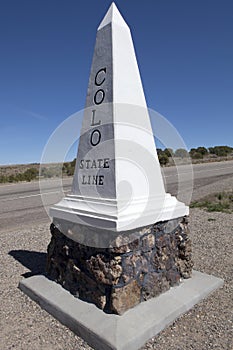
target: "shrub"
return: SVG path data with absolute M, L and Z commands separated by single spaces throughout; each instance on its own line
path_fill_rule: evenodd
M 22 175 L 23 179 L 29 182 L 36 179 L 38 176 L 38 170 L 34 168 L 30 168 L 26 170 Z
M 64 174 L 68 176 L 73 176 L 74 174 L 75 167 L 76 161 L 76 159 L 72 160 L 74 161 L 69 162 L 65 162 L 63 165 L 62 171 L 63 173 Z
M 189 155 L 187 150 L 180 148 L 181 149 L 177 149 L 175 152 L 175 156 L 181 158 L 185 158 L 189 156 L 187 155 Z
M 167 155 L 167 157 L 173 157 L 174 155 L 174 153 L 172 149 L 170 148 L 165 148 L 163 152 L 165 152 L 163 153 Z
M 161 165 L 166 165 L 169 161 L 169 160 L 168 156 L 164 153 L 162 154 L 161 154 L 158 156 L 160 164 Z
M 203 155 L 201 153 L 195 152 L 196 153 L 192 153 L 191 156 L 192 159 L 203 159 Z
M 228 146 L 214 146 L 216 147 L 211 147 L 209 148 L 209 152 L 210 154 L 214 154 L 221 157 L 222 156 L 226 156 L 231 153 L 233 152 L 233 148 Z
M 208 154 L 208 150 L 204 147 L 198 147 L 196 150 L 196 152 L 202 154 L 200 155 L 204 155 L 203 156 Z

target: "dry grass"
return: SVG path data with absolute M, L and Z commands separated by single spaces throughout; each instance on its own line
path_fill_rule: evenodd
M 209 195 L 198 201 L 194 201 L 190 206 L 192 208 L 203 208 L 209 212 L 218 212 L 233 213 L 233 191 L 228 191 L 230 192 L 220 192 L 212 194 Z

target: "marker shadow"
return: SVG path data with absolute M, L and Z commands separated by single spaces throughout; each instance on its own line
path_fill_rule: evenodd
M 45 275 L 45 271 L 46 261 L 47 254 L 45 253 L 33 251 L 23 250 L 13 250 L 7 253 L 24 266 L 30 270 L 30 271 L 23 274 L 21 275 L 25 278 L 40 274 Z

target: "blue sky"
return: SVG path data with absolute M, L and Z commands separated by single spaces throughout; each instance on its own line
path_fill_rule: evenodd
M 39 162 L 43 148 L 54 129 L 70 115 L 84 108 L 85 99 L 95 40 L 96 30 L 111 2 L 107 0 L 76 1 L 72 0 L 1 0 L 0 12 L 0 164 L 7 164 Z M 201 146 L 226 145 L 233 146 L 233 4 L 232 0 L 119 0 L 115 2 L 131 29 L 134 42 L 148 106 L 165 116 L 175 127 L 183 138 L 188 148 Z

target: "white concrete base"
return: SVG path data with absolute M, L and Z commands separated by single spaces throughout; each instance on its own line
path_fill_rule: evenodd
M 119 232 L 126 231 L 145 226 L 161 221 L 165 221 L 189 215 L 189 209 L 184 203 L 180 202 L 173 196 L 165 192 L 164 195 L 147 198 L 135 199 L 128 205 L 126 203 L 111 199 L 95 198 L 85 198 L 75 195 L 69 195 L 64 198 L 58 203 L 54 205 L 50 208 L 50 216 L 56 218 L 79 224 L 81 224 L 97 228 Z M 124 209 L 120 210 L 119 211 L 119 207 Z
M 216 277 L 195 271 L 194 270 L 192 278 L 185 280 L 178 286 L 173 288 L 157 297 L 142 303 L 127 312 L 122 316 L 106 314 L 94 305 L 87 303 L 75 298 L 58 284 L 49 280 L 44 276 L 39 275 L 24 279 L 20 282 L 19 287 L 22 291 L 39 304 L 43 308 L 83 339 L 96 350 L 137 350 L 148 340 L 157 334 L 170 324 L 177 318 L 190 309 L 209 294 L 224 284 L 222 280 Z

